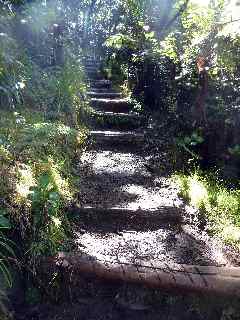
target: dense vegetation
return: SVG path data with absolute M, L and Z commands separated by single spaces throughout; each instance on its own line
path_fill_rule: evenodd
M 7 285 L 11 285 L 12 279 L 11 271 L 13 267 L 23 272 L 28 269 L 29 279 L 36 276 L 36 269 L 42 256 L 52 256 L 65 246 L 65 241 L 70 230 L 67 221 L 65 214 L 66 209 L 74 198 L 76 181 L 73 171 L 73 163 L 82 151 L 87 134 L 87 130 L 80 116 L 87 103 L 85 97 L 86 85 L 84 81 L 84 73 L 81 60 L 82 55 L 79 47 L 71 44 L 73 40 L 73 34 L 69 28 L 66 38 L 62 39 L 58 23 L 62 13 L 53 3 L 48 7 L 41 3 L 35 4 L 13 5 L 9 4 L 1 4 L 0 37 L 1 46 L 0 53 L 0 89 L 1 93 L 0 138 L 0 197 L 1 201 L 0 214 L 1 239 L 0 244 L 0 270 Z M 63 57 L 63 41 L 68 43 L 69 49 L 65 51 Z
M 238 4 L 229 5 L 225 0 L 209 1 L 208 6 L 196 1 L 180 0 L 163 1 L 149 0 L 130 0 L 40 1 L 20 0 L 16 1 L 0 1 L 0 228 L 0 272 L 7 285 L 12 285 L 12 270 L 18 268 L 25 271 L 30 281 L 36 281 L 37 268 L 43 256 L 54 256 L 59 250 L 68 249 L 70 228 L 66 212 L 76 197 L 76 186 L 79 182 L 74 172 L 76 161 L 84 148 L 88 133 L 86 122 L 88 110 L 88 102 L 86 97 L 87 83 L 83 68 L 84 56 L 102 57 L 102 71 L 107 79 L 111 79 L 134 104 L 137 112 L 143 114 L 148 125 L 152 154 L 157 157 L 158 151 L 157 138 L 161 138 L 163 128 L 167 128 L 172 140 L 169 144 L 171 166 L 180 185 L 182 194 L 192 204 L 198 207 L 209 222 L 208 228 L 226 241 L 240 246 L 240 199 L 239 195 L 240 133 L 239 129 L 240 117 L 239 109 L 240 75 L 239 55 L 240 51 L 239 16 L 233 16 L 240 11 Z

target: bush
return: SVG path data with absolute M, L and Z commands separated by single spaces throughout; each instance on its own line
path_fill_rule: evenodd
M 76 191 L 75 186 L 76 179 L 72 170 L 75 160 L 83 149 L 87 131 L 82 127 L 77 129 L 67 126 L 60 122 L 45 122 L 43 114 L 33 112 L 30 116 L 28 111 L 16 112 L 1 112 L 0 131 L 0 173 L 3 178 L 1 180 L 0 197 L 3 201 L 3 208 L 6 217 L 10 219 L 20 232 L 25 244 L 25 249 L 28 253 L 31 265 L 35 268 L 39 261 L 41 256 L 54 255 L 63 246 L 69 230 L 65 209 L 73 199 Z
M 85 98 L 86 86 L 84 82 L 84 74 L 81 62 L 75 57 L 70 56 L 66 58 L 66 62 L 63 67 L 49 67 L 43 70 L 31 61 L 31 66 L 28 72 L 28 80 L 24 89 L 22 90 L 23 104 L 32 108 L 37 108 L 43 112 L 46 120 L 54 121 L 58 120 L 66 124 L 66 125 L 77 126 L 80 119 L 79 115 L 84 108 L 86 103 Z
M 199 209 L 201 214 L 203 214 L 208 221 L 207 229 L 216 234 L 227 243 L 230 243 L 240 247 L 240 189 L 232 190 L 223 185 L 222 181 L 213 176 L 204 175 L 198 172 L 196 172 L 191 175 L 177 174 L 176 179 L 180 188 L 180 195 L 192 205 Z
M 65 209 L 74 198 L 76 178 L 73 173 L 73 167 L 75 160 L 83 149 L 87 131 L 81 118 L 86 103 L 85 98 L 86 86 L 84 80 L 84 73 L 79 52 L 70 46 L 65 52 L 64 64 L 60 65 L 50 62 L 52 46 L 50 31 L 46 27 L 45 21 L 49 27 L 56 22 L 56 7 L 48 8 L 41 5 L 32 8 L 31 5 L 24 7 L 17 15 L 1 6 L 0 13 L 1 17 L 0 28 L 0 174 L 0 229 L 2 220 L 9 220 L 15 232 L 20 232 L 16 238 L 22 240 L 21 247 L 27 252 L 29 257 L 28 261 L 35 270 L 41 256 L 53 255 L 63 246 L 69 230 Z M 8 270 L 7 262 L 3 257 L 11 248 L 5 230 L 0 233 L 0 270 L 10 285 L 10 274 Z M 40 38 L 42 42 L 39 47 Z M 33 29 L 38 26 L 38 30 Z

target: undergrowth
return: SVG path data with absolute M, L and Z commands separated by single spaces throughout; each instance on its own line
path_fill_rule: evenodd
M 198 171 L 196 171 L 189 175 L 185 174 L 179 174 L 175 176 L 180 188 L 180 193 L 182 197 L 195 207 L 199 209 L 200 213 L 203 214 L 208 222 L 206 227 L 208 231 L 220 237 L 224 242 L 232 244 L 239 248 L 240 248 L 240 189 L 232 189 L 225 186 L 222 180 L 213 175 L 206 175 Z
M 39 283 L 38 270 L 42 258 L 55 255 L 59 250 L 69 249 L 69 240 L 70 228 L 66 213 L 68 207 L 75 197 L 78 179 L 73 172 L 76 161 L 83 150 L 87 134 L 83 116 L 87 103 L 85 96 L 86 88 L 85 77 L 81 57 L 81 49 L 74 49 L 71 42 L 71 35 L 68 34 L 68 47 L 64 52 L 64 63 L 57 63 L 56 57 L 59 46 L 54 45 L 54 41 L 59 40 L 63 50 L 63 43 L 58 39 L 53 39 L 53 34 L 49 31 L 50 25 L 56 24 L 57 18 L 56 7 L 47 8 L 41 5 L 33 13 L 31 5 L 23 8 L 16 15 L 11 6 L 1 6 L 0 11 L 1 18 L 0 27 L 0 162 L 0 320 L 6 312 L 3 309 L 1 290 L 5 291 L 6 286 L 11 287 L 15 273 L 15 266 L 19 267 L 16 271 L 24 271 L 28 279 L 34 283 Z M 50 21 L 44 21 L 50 17 Z M 40 30 L 34 30 L 38 26 Z M 33 281 L 38 278 L 38 282 Z
M 0 243 L 0 276 L 4 281 L 7 287 L 12 287 L 12 272 L 16 267 L 25 273 L 28 283 L 27 293 L 35 290 L 40 300 L 40 292 L 46 284 L 42 281 L 40 274 L 41 263 L 44 258 L 54 256 L 60 251 L 69 250 L 71 246 L 70 236 L 71 230 L 67 215 L 68 208 L 75 198 L 77 191 L 76 186 L 79 178 L 75 176 L 74 169 L 76 161 L 84 149 L 87 133 L 87 129 L 83 126 L 71 127 L 60 121 L 50 122 L 46 121 L 44 114 L 27 109 L 14 110 L 16 111 L 0 111 Z M 7 318 L 8 314 L 0 295 L 0 316 Z M 6 290 L 1 283 L 0 289 Z M 53 293 L 57 295 L 57 289 Z
M 79 129 L 71 128 L 59 122 L 45 122 L 38 113 L 31 112 L 31 117 L 27 116 L 27 112 L 14 112 L 1 112 L 0 145 L 0 174 L 2 178 L 0 184 L 0 198 L 3 199 L 1 205 L 1 209 L 20 231 L 23 239 L 28 243 L 27 252 L 30 258 L 31 264 L 36 265 L 39 257 L 46 255 L 54 255 L 62 245 L 66 236 L 67 229 L 66 217 L 64 214 L 64 209 L 73 198 L 75 193 L 75 178 L 71 167 L 81 151 L 82 151 L 87 131 L 83 128 Z

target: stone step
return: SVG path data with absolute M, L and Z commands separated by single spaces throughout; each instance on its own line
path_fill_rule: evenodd
M 99 70 L 101 66 L 100 62 L 99 64 L 95 63 L 86 63 L 88 64 L 84 64 L 85 71 L 86 69 L 89 70 Z
M 92 98 L 91 101 L 91 106 L 96 108 L 99 110 L 111 112 L 122 113 L 127 113 L 131 111 L 132 110 L 132 106 L 127 99 L 118 99 L 96 98 Z
M 122 131 L 123 130 L 131 130 L 136 129 L 142 126 L 144 123 L 145 118 L 137 114 L 125 113 L 106 112 L 95 110 L 94 110 L 91 115 L 90 124 L 93 128 L 110 129 L 114 129 Z
M 90 85 L 93 89 L 93 87 L 100 89 L 108 89 L 112 88 L 112 82 L 109 80 L 100 79 L 98 80 L 89 78 L 88 80 Z
M 92 71 L 99 72 L 100 70 L 100 66 L 98 65 L 85 65 L 85 70 L 89 72 L 94 72 Z
M 91 72 L 86 72 L 87 78 L 92 80 L 97 81 L 102 80 L 103 77 L 102 76 L 100 72 L 93 71 Z
M 99 116 L 119 119 L 120 118 L 125 118 L 131 120 L 135 120 L 135 121 L 139 120 L 143 120 L 143 117 L 138 114 L 134 113 L 121 113 L 111 112 L 107 112 L 96 110 L 94 110 L 92 114 L 94 116 Z
M 92 87 L 92 85 L 90 89 L 91 91 L 89 92 L 104 93 L 117 93 L 115 92 L 117 91 L 112 88 L 102 88 Z
M 90 77 L 90 75 L 100 74 L 100 70 L 96 68 L 97 69 L 93 68 L 85 68 L 86 75 L 87 73 Z
M 94 228 L 101 229 L 101 227 L 117 231 L 132 229 L 141 231 L 159 228 L 160 225 L 164 227 L 164 225 L 173 225 L 171 226 L 179 225 L 187 223 L 184 219 L 184 213 L 182 209 L 175 207 L 166 206 L 160 207 L 155 210 L 144 210 L 140 209 L 136 210 L 132 210 L 127 208 L 115 207 L 95 207 L 87 206 L 85 207 L 76 207 L 72 209 L 70 213 L 72 218 L 76 224 L 82 224 L 89 229 L 90 228 Z
M 131 131 L 124 132 L 120 131 L 108 130 L 101 130 L 97 131 L 90 131 L 90 136 L 95 144 L 106 144 L 110 145 L 131 144 L 135 145 L 139 143 L 143 143 L 144 141 L 144 134 Z
M 122 95 L 120 94 L 122 93 L 113 92 L 109 92 L 105 90 L 105 91 L 100 92 L 96 91 L 91 91 L 87 92 L 87 95 L 92 98 L 101 98 L 99 99 L 104 98 L 102 99 L 107 98 L 115 99 L 113 98 L 120 99 Z
M 101 60 L 94 57 L 87 57 L 83 59 L 83 63 L 85 64 L 90 63 L 101 63 Z

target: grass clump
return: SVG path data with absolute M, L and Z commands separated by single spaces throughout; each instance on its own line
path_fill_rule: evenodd
M 180 188 L 180 195 L 192 205 L 199 209 L 200 213 L 203 214 L 207 221 L 208 221 L 207 226 L 208 231 L 220 237 L 224 242 L 232 244 L 240 248 L 240 189 L 229 189 L 216 177 L 205 175 L 197 171 L 190 175 L 182 174 L 177 174 L 176 179 Z

